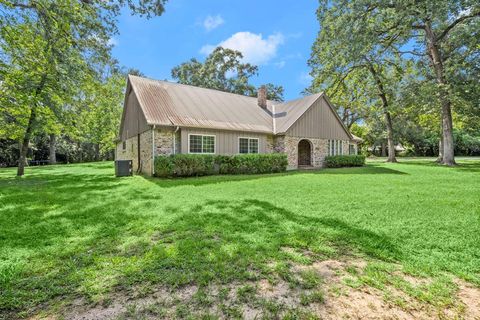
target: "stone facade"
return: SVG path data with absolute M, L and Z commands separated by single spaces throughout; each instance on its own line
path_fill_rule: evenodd
M 323 167 L 325 155 L 328 155 L 328 139 L 321 139 L 289 136 L 287 135 L 278 136 L 268 135 L 266 139 L 265 153 L 286 153 L 288 161 L 288 170 L 298 169 L 298 145 L 301 140 L 307 140 L 310 144 L 311 157 L 310 162 L 313 167 Z M 123 148 L 123 142 L 118 142 L 116 150 L 116 159 L 121 160 L 132 160 L 134 172 L 149 175 L 153 173 L 152 148 L 152 130 L 148 130 L 140 134 L 140 163 L 138 163 L 138 158 L 137 154 L 138 150 L 138 137 L 133 137 L 126 140 L 125 150 Z M 181 153 L 181 129 L 176 131 L 172 128 L 156 128 L 154 133 L 155 145 L 155 155 L 168 155 L 176 153 Z M 343 141 L 343 154 L 348 155 L 349 149 L 350 141 Z M 356 152 L 357 146 L 354 143 Z
M 116 160 L 132 160 L 133 171 L 136 173 L 140 172 L 141 174 L 151 175 L 153 171 L 152 164 L 153 166 L 152 157 L 152 130 L 148 130 L 140 134 L 140 165 L 138 162 L 138 158 L 137 154 L 138 150 L 138 137 L 133 137 L 126 140 L 126 148 L 123 150 L 123 142 L 118 142 L 116 150 Z M 155 143 L 155 155 L 167 155 L 175 153 L 179 153 L 181 140 L 180 137 L 180 131 L 175 132 L 173 129 L 167 128 L 156 128 L 154 133 Z M 174 139 L 175 141 L 175 148 L 174 147 Z
M 288 169 L 298 169 L 298 146 L 300 141 L 305 139 L 310 142 L 311 150 L 311 165 L 314 167 L 323 167 L 325 158 L 328 154 L 328 139 L 321 139 L 301 137 L 285 136 L 278 136 L 274 138 L 274 152 L 283 153 L 287 153 L 288 165 Z M 349 141 L 343 141 L 343 154 L 348 155 L 349 153 Z

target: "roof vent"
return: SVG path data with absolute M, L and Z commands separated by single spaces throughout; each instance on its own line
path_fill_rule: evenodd
M 266 109 L 267 107 L 267 89 L 265 85 L 262 85 L 258 90 L 257 94 L 258 104 L 261 108 Z

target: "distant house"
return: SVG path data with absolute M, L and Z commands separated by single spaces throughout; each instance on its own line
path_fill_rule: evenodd
M 235 154 L 258 153 L 287 153 L 289 170 L 301 167 L 322 167 L 326 155 L 336 155 L 357 154 L 357 141 L 343 124 L 324 93 L 316 94 L 286 102 L 267 101 L 265 86 L 259 89 L 258 98 L 164 81 L 158 81 L 130 75 L 128 79 L 124 107 L 116 152 L 116 159 L 133 160 L 133 167 L 135 171 L 150 175 L 155 171 L 152 165 L 155 156 L 177 154 Z

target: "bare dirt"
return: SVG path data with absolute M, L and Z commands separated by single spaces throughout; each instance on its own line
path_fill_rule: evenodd
M 480 288 L 459 279 L 454 280 L 458 289 L 453 304 L 443 306 L 433 305 L 420 301 L 400 290 L 388 286 L 382 289 L 363 284 L 356 286 L 347 285 L 345 279 L 352 277 L 352 268 L 360 273 L 367 266 L 367 262 L 361 259 L 335 260 L 317 261 L 310 265 L 291 264 L 290 269 L 295 276 L 305 271 L 314 272 L 323 280 L 316 288 L 306 289 L 278 277 L 243 283 L 233 283 L 226 285 L 214 284 L 202 289 L 203 298 L 199 299 L 199 288 L 193 285 L 174 290 L 160 287 L 154 289 L 147 296 L 137 296 L 131 293 L 127 294 L 120 292 L 111 295 L 108 305 L 91 305 L 80 299 L 57 308 L 51 312 L 43 311 L 30 319 L 61 319 L 86 320 L 117 319 L 170 319 L 191 317 L 196 318 L 206 315 L 217 317 L 221 319 L 240 318 L 244 319 L 281 318 L 288 313 L 294 313 L 299 319 L 316 317 L 320 319 L 461 319 L 480 320 Z M 322 301 L 302 302 L 302 297 L 315 291 L 323 293 Z M 405 280 L 415 286 L 429 283 L 429 279 L 403 275 Z M 239 293 L 245 286 L 253 288 L 250 294 Z M 401 273 L 396 271 L 397 276 Z

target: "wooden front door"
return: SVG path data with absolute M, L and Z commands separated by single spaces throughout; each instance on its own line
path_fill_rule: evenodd
M 298 165 L 301 166 L 311 165 L 311 145 L 309 141 L 307 140 L 301 140 L 298 145 Z

